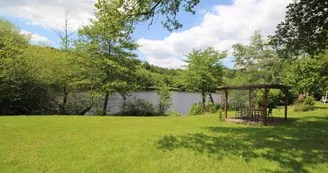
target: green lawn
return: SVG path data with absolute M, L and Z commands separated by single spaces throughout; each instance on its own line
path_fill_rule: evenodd
M 0 172 L 57 172 L 140 172 L 249 172 L 328 172 L 328 104 L 317 104 L 320 109 L 304 113 L 295 113 L 290 109 L 289 124 L 271 127 L 259 127 L 218 122 L 218 115 L 210 115 L 179 117 L 115 117 L 45 116 L 34 116 L 0 117 Z M 273 111 L 274 117 L 283 113 L 283 109 Z

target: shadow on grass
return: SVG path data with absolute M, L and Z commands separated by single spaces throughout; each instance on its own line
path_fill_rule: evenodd
M 315 122 L 309 121 L 303 121 L 299 122 L 295 118 L 293 122 L 285 125 L 268 128 L 254 127 L 247 126 L 243 127 L 238 126 L 224 127 L 217 126 L 209 127 L 205 127 L 208 131 L 208 133 L 199 133 L 180 136 L 168 135 L 159 140 L 157 144 L 159 149 L 168 150 L 172 150 L 180 148 L 186 148 L 201 154 L 205 154 L 216 159 L 221 159 L 225 157 L 241 157 L 247 162 L 260 157 L 268 161 L 273 161 L 279 163 L 281 169 L 273 171 L 272 170 L 264 169 L 265 172 L 294 172 L 305 173 L 310 172 L 304 167 L 308 166 L 312 166 L 316 164 L 328 162 L 328 118 L 323 118 Z
M 315 106 L 314 109 L 328 109 L 328 107 L 325 107 Z

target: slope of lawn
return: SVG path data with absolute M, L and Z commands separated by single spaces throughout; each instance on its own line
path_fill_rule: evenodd
M 32 173 L 41 172 L 159 172 L 299 172 L 328 172 L 328 105 L 318 103 L 316 111 L 297 113 L 289 109 L 289 123 L 284 125 L 269 127 L 260 127 L 218 122 L 218 115 L 210 115 L 179 117 L 142 117 L 58 116 L 32 116 L 0 117 L 0 172 L 28 172 Z M 274 117 L 283 113 L 283 109 L 273 111 Z

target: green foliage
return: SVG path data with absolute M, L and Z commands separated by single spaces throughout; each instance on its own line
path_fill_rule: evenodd
M 315 102 L 313 97 L 312 96 L 308 96 L 306 97 L 304 98 L 306 99 L 300 100 L 298 99 L 296 102 L 295 106 L 294 104 L 294 111 L 298 112 L 303 111 L 301 112 L 309 111 L 314 109 Z
M 169 109 L 172 104 L 172 96 L 168 87 L 162 82 L 156 91 L 158 98 L 159 104 L 158 102 L 157 109 L 157 114 L 160 115 L 166 115 L 167 110 Z
M 96 84 L 98 87 L 94 89 L 105 95 L 104 100 L 103 113 L 106 114 L 107 107 L 107 103 L 109 95 L 117 92 L 126 97 L 129 91 L 136 88 L 135 75 L 137 61 L 133 59 L 136 55 L 133 51 L 137 48 L 137 45 L 132 38 L 131 34 L 133 31 L 133 21 L 123 17 L 123 11 L 119 10 L 123 2 L 121 1 L 98 0 L 95 6 L 95 18 L 90 20 L 90 25 L 84 26 L 79 30 L 79 34 L 80 38 L 79 42 L 79 46 L 87 56 L 91 57 L 90 61 L 97 67 Z
M 277 53 L 270 47 L 267 44 L 259 32 L 255 32 L 253 36 L 251 37 L 251 41 L 249 45 L 244 45 L 239 43 L 234 45 L 233 44 L 234 54 L 232 54 L 236 57 L 234 66 L 238 69 L 236 76 L 236 80 L 230 82 L 237 84 L 274 83 L 282 82 L 279 75 L 283 68 L 283 61 L 279 58 Z
M 213 92 L 216 87 L 222 84 L 223 66 L 221 60 L 227 56 L 226 52 L 220 53 L 213 48 L 211 47 L 204 50 L 195 50 L 187 55 L 187 59 L 184 61 L 189 64 L 186 65 L 186 69 L 182 77 L 183 77 L 185 86 L 192 92 L 201 92 L 202 96 L 202 101 L 203 109 L 205 109 L 205 95 L 209 93 Z
M 316 94 L 320 96 L 327 88 L 328 84 L 328 61 L 326 61 L 327 54 L 323 54 L 314 57 L 304 56 L 300 56 L 298 60 L 291 62 L 289 66 L 284 71 L 283 75 L 284 75 L 283 79 L 284 83 L 295 86 L 294 90 L 298 95 L 303 94 L 316 95 Z
M 142 99 L 135 99 L 132 101 L 123 101 L 119 106 L 119 113 L 115 114 L 117 115 L 124 116 L 153 116 L 157 115 L 156 110 L 153 104 L 146 101 Z
M 165 83 L 170 89 L 171 90 L 185 91 L 186 89 L 183 84 L 183 79 L 182 81 L 181 73 L 184 71 L 181 69 L 171 69 L 163 68 L 152 65 L 151 65 L 147 62 L 140 62 L 140 67 L 138 67 L 136 72 L 138 88 L 140 90 L 152 90 L 156 89 L 158 85 L 161 85 L 161 83 Z
M 191 106 L 188 114 L 191 115 L 201 115 L 205 113 L 216 113 L 221 109 L 221 105 L 210 102 L 209 102 L 205 105 L 205 109 L 203 109 L 203 107 L 202 103 L 196 103 Z
M 220 104 L 216 104 L 211 102 L 208 102 L 206 105 L 206 112 L 211 113 L 215 113 L 219 110 L 220 110 L 221 107 Z
M 305 53 L 313 55 L 323 52 L 328 48 L 328 22 L 327 8 L 328 4 L 326 0 L 298 0 L 290 3 L 287 7 L 287 14 L 284 21 L 277 25 L 277 29 L 274 36 L 272 36 L 272 43 L 279 51 L 282 56 L 286 58 L 298 57 L 298 55 Z
M 285 95 L 279 90 L 277 90 L 273 89 L 269 91 L 268 98 L 268 105 L 266 105 L 270 108 L 274 108 L 281 105 L 284 105 L 285 101 Z M 260 107 L 263 107 L 264 103 L 264 96 L 263 92 L 259 91 L 257 91 L 254 93 L 255 97 L 253 99 L 255 104 Z
M 0 91 L 0 115 L 35 114 L 49 114 L 54 113 L 55 108 L 55 101 L 52 87 L 46 84 L 47 83 L 34 73 L 33 63 L 30 62 L 24 57 L 26 49 L 28 46 L 29 36 L 23 35 L 20 34 L 20 30 L 6 20 L 0 19 Z
M 126 18 L 132 19 L 136 21 L 140 21 L 142 22 L 150 20 L 149 26 L 153 23 L 154 17 L 161 15 L 167 19 L 162 20 L 163 27 L 170 31 L 178 29 L 182 27 L 182 25 L 176 18 L 178 13 L 181 9 L 183 7 L 185 11 L 190 13 L 195 14 L 195 8 L 201 0 L 177 0 L 173 1 L 161 0 L 144 0 L 142 1 L 122 1 L 120 8 L 124 10 Z
M 28 45 L 28 43 L 30 39 L 30 35 L 24 35 L 20 34 L 20 31 L 15 25 L 8 21 L 1 18 L 0 19 L 0 60 L 1 64 L 3 63 L 4 59 L 11 59 L 16 58 L 23 53 L 25 49 Z
M 167 114 L 169 116 L 180 116 L 182 115 L 178 112 L 173 110 L 169 110 Z
M 204 114 L 204 113 L 203 109 L 202 104 L 198 103 L 199 104 L 196 103 L 192 105 L 189 111 L 188 115 L 200 115 Z
M 315 103 L 315 101 L 313 97 L 312 96 L 308 96 L 304 99 L 303 103 L 304 105 L 308 105 L 309 106 L 314 107 Z
M 224 121 L 223 116 L 223 110 L 221 108 L 218 112 L 219 117 L 219 121 Z
M 4 80 L 0 85 L 0 115 L 32 115 L 53 114 L 56 112 L 56 106 L 55 97 L 51 89 L 45 84 L 30 77 L 26 75 L 19 76 L 25 78 L 24 80 L 18 80 L 12 81 Z

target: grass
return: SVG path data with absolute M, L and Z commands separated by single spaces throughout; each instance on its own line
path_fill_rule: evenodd
M 218 115 L 210 115 L 179 117 L 123 117 L 37 116 L 0 117 L 0 172 L 57 172 L 171 172 L 299 172 L 328 172 L 328 104 L 317 104 L 317 109 L 313 111 L 296 113 L 289 107 L 289 123 L 284 125 L 269 127 L 260 127 L 218 122 Z M 273 111 L 274 116 L 283 115 L 283 109 Z

